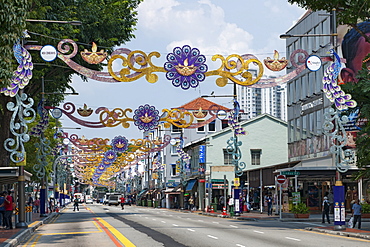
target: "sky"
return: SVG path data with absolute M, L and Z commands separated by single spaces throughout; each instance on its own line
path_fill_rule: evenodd
M 211 61 L 213 55 L 219 54 L 225 57 L 232 54 L 252 54 L 258 57 L 260 61 L 267 57 L 272 57 L 274 50 L 278 51 L 281 57 L 285 57 L 285 40 L 280 39 L 279 36 L 289 30 L 298 19 L 304 14 L 305 10 L 290 4 L 285 0 L 261 0 L 257 1 L 243 0 L 143 0 L 138 9 L 138 22 L 134 33 L 135 38 L 119 47 L 133 50 L 140 50 L 148 54 L 155 51 L 162 55 L 158 58 L 153 58 L 152 61 L 156 66 L 163 67 L 167 54 L 172 53 L 174 48 L 186 45 L 199 49 L 201 54 L 205 55 L 209 69 L 217 69 L 220 65 L 219 61 Z M 233 86 L 218 87 L 215 82 L 218 76 L 210 76 L 197 87 L 186 90 L 173 86 L 171 81 L 167 80 L 164 72 L 157 72 L 158 80 L 155 84 L 147 82 L 144 78 L 131 82 L 108 83 L 91 80 L 83 83 L 78 76 L 74 76 L 72 85 L 79 94 L 78 96 L 67 96 L 64 102 L 71 102 L 78 108 L 85 104 L 94 110 L 99 107 L 130 109 L 135 110 L 141 105 L 149 104 L 156 107 L 160 112 L 164 109 L 169 109 L 183 105 L 203 95 L 210 95 L 212 91 L 216 95 L 230 95 L 233 91 Z M 142 134 L 131 121 L 129 129 L 121 126 L 95 129 L 83 127 L 69 120 L 67 116 L 63 116 L 61 120 L 66 132 L 91 139 L 96 138 L 105 138 L 112 139 L 117 135 L 125 136 L 128 140 L 142 138 Z M 208 98 L 209 100 L 232 109 L 232 98 Z M 88 118 L 82 118 L 87 121 L 99 121 L 96 114 Z M 114 68 L 120 68 L 118 64 L 114 64 Z M 79 127 L 82 129 L 66 129 Z M 269 72 L 273 75 L 278 72 Z M 129 117 L 133 117 L 132 113 Z

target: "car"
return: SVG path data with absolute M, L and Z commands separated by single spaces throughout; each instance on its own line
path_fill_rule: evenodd
M 93 204 L 93 199 L 91 198 L 86 198 L 86 204 L 91 204 L 89 203 Z

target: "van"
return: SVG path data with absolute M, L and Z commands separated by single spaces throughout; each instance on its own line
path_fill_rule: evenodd
M 109 195 L 108 204 L 109 206 L 114 205 L 118 206 L 120 204 L 120 200 L 121 194 L 117 193 L 112 193 L 114 194 Z

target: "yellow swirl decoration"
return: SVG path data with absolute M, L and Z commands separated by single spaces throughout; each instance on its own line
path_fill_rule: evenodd
M 106 151 L 110 147 L 107 143 L 109 142 L 109 139 L 105 138 L 107 139 L 98 138 L 94 138 L 92 139 L 87 141 L 87 148 L 92 151 Z
M 259 60 L 255 59 L 249 59 L 245 60 L 239 55 L 235 54 L 229 55 L 226 59 L 221 55 L 217 54 L 212 57 L 212 61 L 216 61 L 217 59 L 221 59 L 221 66 L 216 70 L 206 72 L 204 76 L 218 75 L 222 77 L 216 79 L 216 83 L 219 87 L 223 87 L 228 83 L 228 79 L 240 85 L 245 86 L 253 85 L 259 81 L 263 75 L 264 70 L 263 65 Z M 253 80 L 253 75 L 248 71 L 250 63 L 252 63 L 256 66 L 258 66 L 258 74 Z M 242 81 L 235 77 L 235 76 L 239 75 L 243 77 L 246 81 Z
M 156 52 L 152 52 L 147 55 L 144 52 L 137 50 L 130 52 L 127 56 L 127 58 L 122 55 L 114 55 L 109 59 L 108 64 L 108 72 L 115 80 L 123 82 L 131 82 L 137 80 L 145 75 L 146 80 L 151 83 L 157 82 L 158 76 L 153 72 L 167 72 L 163 67 L 159 67 L 154 65 L 151 60 L 153 56 L 159 58 L 161 53 Z M 121 66 L 125 67 L 121 69 L 118 73 L 113 71 L 113 62 L 118 59 L 122 60 Z M 135 63 L 141 67 L 139 68 L 135 68 Z M 138 55 L 135 56 L 136 52 Z
M 123 128 L 129 128 L 130 126 L 131 125 L 127 122 L 129 121 L 133 121 L 133 119 L 127 116 L 127 112 L 132 112 L 132 109 L 128 108 L 124 110 L 120 108 L 116 108 L 111 111 L 107 110 L 109 109 L 105 109 L 100 113 L 99 117 L 100 121 L 104 126 L 109 127 L 115 127 L 121 124 Z
M 161 121 L 165 121 L 169 124 L 164 124 L 165 129 L 166 128 L 168 128 L 172 125 L 169 125 L 172 124 L 179 128 L 186 128 L 190 126 L 193 122 L 194 118 L 192 113 L 188 111 L 182 111 L 178 109 L 174 109 L 170 110 L 166 109 L 164 109 L 161 111 L 165 113 L 165 116 L 159 120 Z M 187 118 L 188 120 L 188 121 L 186 120 Z

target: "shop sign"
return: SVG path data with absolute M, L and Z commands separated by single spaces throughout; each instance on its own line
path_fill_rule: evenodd
M 199 148 L 199 163 L 206 163 L 206 146 L 204 145 L 200 145 Z
M 285 171 L 281 172 L 281 175 L 300 175 L 300 172 L 292 171 Z
M 179 185 L 179 183 L 177 182 L 167 182 L 166 185 L 166 187 L 175 187 Z

